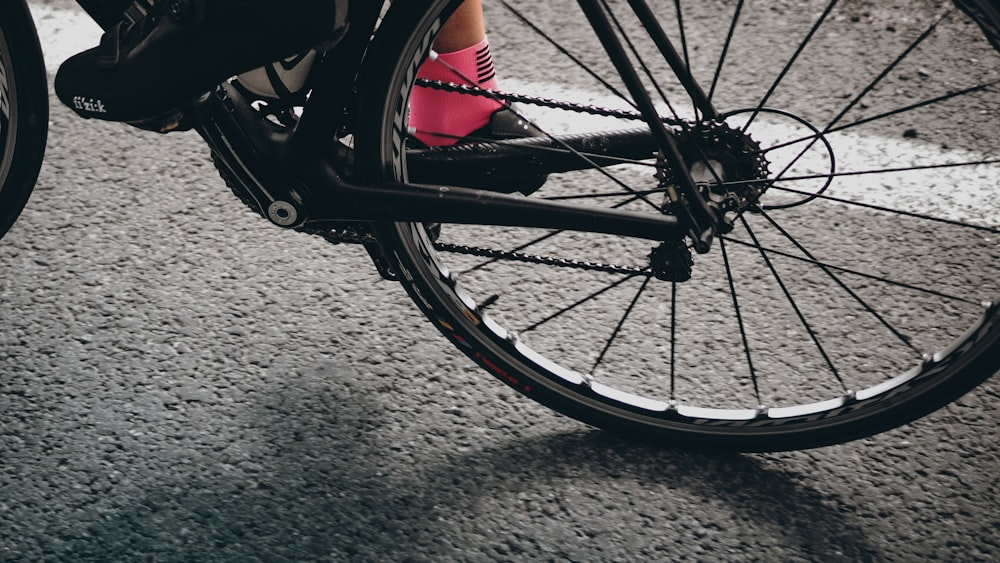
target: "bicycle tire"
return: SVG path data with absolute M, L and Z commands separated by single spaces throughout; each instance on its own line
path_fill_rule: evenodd
M 785 255 L 772 253 L 772 241 L 726 236 L 728 254 L 717 248 L 704 257 L 715 265 L 703 266 L 696 256 L 696 279 L 686 284 L 659 281 L 641 260 L 635 272 L 610 268 L 615 239 L 564 233 L 523 236 L 525 230 L 443 224 L 439 240 L 418 223 L 381 224 L 375 229 L 404 286 L 421 311 L 455 346 L 496 378 L 541 404 L 592 425 L 666 443 L 749 451 L 774 451 L 811 448 L 858 439 L 909 423 L 955 400 L 1000 370 L 1000 310 L 991 300 L 1000 295 L 996 282 L 995 215 L 987 212 L 985 225 L 971 219 L 933 218 L 923 212 L 864 207 L 829 199 L 825 189 L 850 175 L 835 175 L 833 161 L 844 142 L 829 144 L 829 173 L 817 175 L 820 186 L 781 199 L 772 184 L 760 199 L 766 203 L 817 231 L 801 236 L 807 244 L 830 242 L 834 259 L 797 258 L 786 277 L 801 281 L 824 326 L 814 329 L 804 319 L 797 329 L 792 312 L 773 313 L 769 308 L 778 301 L 794 301 L 770 265 Z M 362 77 L 356 142 L 359 167 L 369 181 L 406 179 L 407 95 L 434 35 L 455 3 L 444 0 L 418 0 L 393 5 L 375 37 L 367 72 Z M 985 147 L 984 157 L 954 167 L 986 170 L 975 189 L 993 189 L 998 167 L 991 136 L 970 120 L 998 102 L 994 84 L 940 101 L 952 120 L 963 120 L 947 143 Z M 950 14 L 936 31 L 974 50 L 960 57 L 993 74 L 998 58 L 971 23 Z M 879 134 L 895 129 L 896 159 L 910 156 L 911 122 L 894 115 L 858 125 Z M 562 240 L 551 252 L 595 251 L 608 272 L 595 274 L 574 267 L 584 260 L 543 255 L 549 238 Z M 840 15 L 829 46 L 844 47 L 844 31 L 872 16 L 860 13 Z M 734 293 L 742 293 L 746 310 L 761 307 L 760 334 L 746 331 Z M 830 360 L 823 348 L 808 350 L 813 331 L 846 348 Z M 842 378 L 834 362 L 850 367 L 850 381 L 821 382 L 811 374 L 817 365 Z M 495 55 L 525 41 L 504 30 L 492 38 Z M 687 327 L 674 328 L 679 319 L 704 321 L 709 327 L 681 346 Z M 786 113 L 802 118 L 816 102 L 792 96 Z M 466 249 L 491 242 L 501 246 L 497 254 L 467 257 Z M 680 301 L 691 313 L 673 312 L 681 294 L 693 286 L 700 300 Z M 605 351 L 631 346 L 614 358 L 623 373 L 605 368 Z M 751 354 L 780 369 L 756 377 Z M 912 274 L 921 279 L 904 282 L 868 272 L 884 266 L 897 277 Z M 843 302 L 864 302 L 879 298 L 872 319 L 857 303 L 842 311 Z M 763 206 L 742 211 L 759 224 L 772 215 Z M 736 104 L 724 118 L 745 118 L 753 107 Z M 913 34 L 892 20 L 889 41 Z M 813 212 L 820 203 L 832 205 L 842 220 Z M 924 268 L 941 269 L 944 263 L 957 275 L 924 276 Z M 564 11 L 555 9 L 559 25 L 577 35 L 581 27 L 566 24 Z M 873 297 L 839 295 L 838 282 Z M 886 237 L 904 239 L 907 253 L 879 240 Z M 728 364 L 746 356 L 748 378 Z M 741 263 L 733 253 L 742 242 L 752 248 Z M 963 114 L 947 105 L 967 101 L 975 110 Z M 566 325 L 540 336 L 539 325 L 557 322 Z M 864 267 L 832 261 L 842 256 L 865 261 Z M 599 307 L 596 301 L 619 291 L 616 303 Z M 881 174 L 894 175 L 889 157 L 879 154 L 886 167 Z M 641 288 L 625 293 L 618 289 L 633 280 Z M 912 168 L 913 174 L 930 175 L 938 168 Z M 906 237 L 893 237 L 893 229 L 912 227 Z M 961 314 L 961 331 L 945 316 Z M 619 275 L 614 282 L 591 280 L 601 275 Z M 910 109 L 920 124 L 931 115 Z M 518 251 L 526 240 L 537 256 Z M 756 253 L 772 255 L 749 267 Z M 778 351 L 789 355 L 780 362 L 769 361 Z M 790 401 L 782 385 L 797 386 Z M 545 56 L 536 53 L 526 59 L 537 65 Z M 675 379 L 674 364 L 690 373 Z M 585 191 L 587 184 L 578 180 L 568 187 Z M 935 71 L 912 66 L 917 77 Z M 637 315 L 640 300 L 653 301 Z M 544 115 L 533 124 L 545 131 Z M 879 348 L 887 341 L 895 342 L 891 351 Z M 649 390 L 656 376 L 663 387 Z M 868 52 L 867 38 L 855 44 Z M 869 251 L 880 251 L 885 255 L 869 259 Z M 604 343 L 593 334 L 613 335 Z M 695 135 L 681 141 L 697 146 Z M 530 14 L 532 3 L 517 4 Z M 662 162 L 651 165 L 663 176 Z M 874 17 L 872 27 L 887 25 Z
M 48 101 L 45 68 L 37 33 L 26 3 L 20 0 L 0 3 L 0 95 L 2 99 L 0 106 L 0 239 L 7 233 L 28 201 L 37 179 L 45 149 L 48 123 Z

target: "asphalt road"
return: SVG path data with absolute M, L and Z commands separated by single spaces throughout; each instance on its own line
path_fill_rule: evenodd
M 957 403 L 904 428 L 858 442 L 805 452 L 753 455 L 697 452 L 630 443 L 546 411 L 503 387 L 457 354 L 414 310 L 399 286 L 380 280 L 362 250 L 279 230 L 252 215 L 224 188 L 196 134 L 152 135 L 118 125 L 77 120 L 53 98 L 49 149 L 38 187 L 20 220 L 0 247 L 0 560 L 282 561 L 287 560 L 863 561 L 1000 560 L 999 381 L 996 377 Z

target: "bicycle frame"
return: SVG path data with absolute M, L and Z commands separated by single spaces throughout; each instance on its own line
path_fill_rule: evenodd
M 697 251 L 707 253 L 719 219 L 702 198 L 677 149 L 673 134 L 664 124 L 609 23 L 608 17 L 596 0 L 579 0 L 579 4 L 589 19 L 653 133 L 646 143 L 661 154 L 677 177 L 678 189 L 673 208 L 682 211 L 676 215 L 640 213 L 575 205 L 450 186 L 387 183 L 369 184 L 354 181 L 345 163 L 329 158 L 331 132 L 340 130 L 345 111 L 353 102 L 353 82 L 364 64 L 365 49 L 377 25 L 381 7 L 380 2 L 351 2 L 348 32 L 311 74 L 317 80 L 297 126 L 292 132 L 263 131 L 250 112 L 227 99 L 224 88 L 205 99 L 199 111 L 206 112 L 210 118 L 196 129 L 212 148 L 221 165 L 235 177 L 274 223 L 284 228 L 323 229 L 347 222 L 399 221 L 408 222 L 467 223 L 588 231 L 663 241 L 691 237 Z M 707 117 L 717 114 L 689 73 L 644 0 L 628 1 L 698 107 Z M 107 14 L 119 0 L 78 0 L 92 14 Z
M 227 82 L 170 118 L 135 124 L 147 128 L 195 128 L 211 148 L 214 161 L 237 196 L 278 226 L 324 236 L 328 241 L 363 243 L 383 277 L 400 281 L 423 314 L 470 358 L 510 386 L 545 405 L 598 426 L 649 433 L 667 439 L 752 450 L 810 447 L 858 438 L 911 421 L 961 395 L 997 371 L 1000 361 L 1000 305 L 984 302 L 985 313 L 970 312 L 997 276 L 965 267 L 965 254 L 989 265 L 993 250 L 982 232 L 997 233 L 988 210 L 968 223 L 907 208 L 833 197 L 829 201 L 879 214 L 803 214 L 799 223 L 820 234 L 832 259 L 815 252 L 767 214 L 768 206 L 758 204 L 770 163 L 763 155 L 746 166 L 713 167 L 732 153 L 760 155 L 775 147 L 822 138 L 839 117 L 822 131 L 794 111 L 768 110 L 803 125 L 763 145 L 721 122 L 730 115 L 761 111 L 775 85 L 754 110 L 741 109 L 719 116 L 644 0 L 626 2 L 694 104 L 694 121 L 662 119 L 631 60 L 639 50 L 626 51 L 618 35 L 626 35 L 604 0 L 576 0 L 624 84 L 637 111 L 620 111 L 573 101 L 551 103 L 552 107 L 644 122 L 642 129 L 603 134 L 521 139 L 417 151 L 406 148 L 406 93 L 411 85 L 453 90 L 453 86 L 412 80 L 433 31 L 448 16 L 437 11 L 460 0 L 412 0 L 380 22 L 382 3 L 354 2 L 350 29 L 311 72 L 310 96 L 300 118 L 272 124 Z M 369 177 L 433 179 L 414 170 L 413 160 L 432 166 L 436 154 L 449 172 L 463 151 L 515 165 L 530 160 L 544 174 L 628 164 L 621 177 L 630 179 L 656 158 L 656 189 L 640 192 L 619 182 L 636 199 L 655 192 L 654 211 L 642 214 L 456 187 L 463 178 L 404 182 L 377 181 Z M 752 390 L 752 403 L 700 375 L 703 354 L 678 361 L 676 352 L 740 337 L 746 364 L 718 373 Z M 540 245 L 555 232 L 524 242 L 523 232 L 490 234 L 445 225 L 438 239 L 428 222 L 517 226 L 611 234 L 664 242 L 649 250 L 649 243 L 574 236 Z M 828 144 L 829 174 L 798 174 L 804 180 L 998 163 L 988 156 L 895 168 L 890 154 L 881 170 L 834 171 L 835 150 Z M 914 247 L 885 236 L 913 219 L 963 229 L 947 247 L 920 222 Z M 922 337 L 933 319 L 956 314 L 974 324 L 941 351 L 925 355 L 926 346 L 958 326 L 947 320 Z M 688 246 L 707 253 L 715 236 L 740 226 L 745 229 L 719 243 L 718 259 L 695 278 Z M 585 173 L 578 191 L 559 181 L 553 199 L 619 197 L 589 186 Z M 704 296 L 688 314 L 678 315 L 678 283 L 690 280 Z M 754 182 L 753 191 L 739 201 L 705 202 L 721 194 L 723 177 L 733 183 Z M 115 6 L 129 0 L 79 0 L 98 21 L 109 21 Z M 758 237 L 742 212 L 757 211 L 773 239 Z M 783 383 L 800 383 L 801 403 L 788 405 Z M 381 101 L 354 91 L 358 83 L 389 94 Z M 764 369 L 755 368 L 751 356 L 772 343 Z M 693 316 L 705 334 L 679 339 Z M 540 97 L 495 95 L 497 99 L 546 104 Z M 866 233 L 861 224 L 886 213 L 893 216 Z M 750 250 L 731 261 L 726 249 L 730 242 Z M 863 96 L 900 61 L 900 57 L 860 92 Z M 696 170 L 697 184 L 687 166 L 699 158 L 709 171 Z M 878 18 L 856 33 L 864 39 L 881 24 Z M 479 184 L 503 191 L 507 176 L 499 173 L 499 181 Z M 911 52 L 935 29 L 931 26 L 903 52 Z M 987 89 L 997 83 L 990 75 L 986 82 L 958 93 Z M 899 307 L 912 291 L 921 295 L 910 308 Z M 900 268 L 900 276 L 886 274 L 907 259 L 924 258 Z M 984 185 L 976 179 L 967 193 L 978 196 Z M 356 151 L 346 143 L 347 133 L 357 133 Z M 987 124 L 979 123 L 970 133 L 981 138 Z M 769 256 L 788 258 L 779 271 Z M 691 378 L 694 391 L 674 389 Z M 925 104 L 906 104 L 891 117 Z M 813 32 L 837 3 L 831 0 Z M 729 209 L 737 219 L 722 218 L 719 208 Z M 842 274 L 865 279 L 859 283 L 841 280 Z M 785 285 L 792 278 L 802 278 L 799 288 Z M 892 249 L 868 259 L 868 250 Z M 392 176 L 393 165 L 411 173 Z M 42 72 L 40 53 L 30 60 Z M 383 34 L 369 47 L 373 32 Z

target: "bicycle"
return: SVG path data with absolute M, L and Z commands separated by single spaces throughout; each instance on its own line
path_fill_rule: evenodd
M 456 0 L 412 0 L 392 4 L 352 2 L 348 31 L 311 70 L 309 99 L 299 107 L 265 106 L 246 100 L 228 82 L 169 119 L 136 125 L 158 130 L 195 128 L 205 140 L 220 174 L 239 200 L 275 225 L 366 247 L 382 277 L 402 283 L 423 315 L 459 349 L 498 380 L 548 407 L 592 425 L 668 443 L 757 451 L 811 448 L 862 438 L 908 423 L 950 403 L 1000 370 L 998 210 L 985 194 L 996 185 L 998 164 L 991 116 L 999 109 L 998 6 L 988 1 L 882 3 L 810 1 L 750 7 L 742 0 L 712 3 L 578 0 L 578 11 L 552 9 L 556 3 L 499 0 L 486 7 L 497 66 L 515 87 L 502 93 L 414 78 Z M 0 5 L 0 69 L 5 103 L 0 124 L 0 236 L 16 218 L 38 173 L 46 119 L 44 69 L 26 2 Z M 436 88 L 508 102 L 545 136 L 423 149 L 407 146 L 407 98 L 413 88 Z M 120 0 L 80 1 L 104 28 L 115 22 Z M 773 43 L 762 38 L 765 26 L 780 31 Z M 694 32 L 696 23 L 719 33 L 707 37 Z

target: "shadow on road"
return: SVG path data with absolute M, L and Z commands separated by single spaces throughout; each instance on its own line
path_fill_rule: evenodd
M 698 553 L 692 537 L 707 544 L 731 522 L 733 529 L 755 529 L 760 537 L 742 539 L 749 546 L 766 538 L 793 551 L 859 560 L 872 557 L 865 534 L 817 491 L 796 483 L 803 477 L 765 466 L 759 457 L 677 450 L 625 442 L 604 432 L 585 431 L 536 436 L 478 448 L 432 452 L 430 461 L 420 444 L 394 442 L 393 430 L 380 422 L 387 405 L 328 380 L 322 384 L 286 386 L 269 390 L 265 402 L 251 408 L 256 426 L 267 435 L 266 456 L 245 451 L 240 461 L 223 451 L 218 457 L 219 468 L 175 466 L 162 481 L 152 482 L 128 509 L 89 529 L 90 536 L 72 543 L 64 556 L 75 558 L 185 560 L 262 558 L 266 560 L 331 558 L 338 560 L 466 559 L 476 555 L 487 559 L 548 556 L 592 560 L 595 554 L 636 556 L 655 547 L 665 558 Z M 337 380 L 358 377 L 349 367 L 334 367 L 323 374 Z M 317 417 L 313 405 L 337 405 Z

